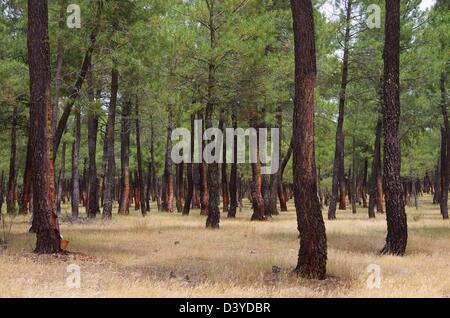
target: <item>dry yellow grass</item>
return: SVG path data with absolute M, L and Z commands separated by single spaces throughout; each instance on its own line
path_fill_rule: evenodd
M 205 219 L 194 209 L 188 218 L 180 215 L 155 212 L 154 206 L 148 218 L 142 218 L 136 211 L 127 217 L 115 215 L 111 222 L 105 223 L 99 220 L 88 223 L 74 223 L 62 222 L 61 229 L 64 237 L 70 241 L 69 250 L 77 253 L 60 256 L 38 256 L 31 253 L 34 246 L 34 235 L 26 233 L 29 227 L 29 217 L 18 217 L 14 221 L 8 247 L 0 252 L 0 296 L 7 297 L 234 297 L 450 297 L 450 222 L 441 220 L 438 206 L 432 206 L 429 197 L 424 197 L 419 211 L 408 207 L 409 239 L 406 257 L 377 256 L 384 242 L 386 227 L 384 216 L 378 215 L 376 220 L 368 220 L 366 209 L 358 209 L 358 214 L 338 211 L 338 221 L 326 222 L 328 242 L 328 279 L 321 281 L 310 281 L 293 277 L 289 274 L 297 261 L 298 243 L 294 208 L 268 222 L 249 222 L 250 213 L 248 205 L 235 221 L 222 218 L 220 231 L 204 230 Z M 378 264 L 381 269 L 381 289 L 368 289 L 367 284 L 367 267 L 371 264 Z M 73 263 L 81 267 L 81 285 L 80 289 L 67 287 L 66 280 L 70 274 L 66 272 L 67 266 Z M 282 268 L 280 273 L 272 273 L 272 266 Z

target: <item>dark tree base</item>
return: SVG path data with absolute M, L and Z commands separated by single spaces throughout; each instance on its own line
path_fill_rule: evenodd
M 394 242 L 387 242 L 383 248 L 380 252 L 381 255 L 383 255 L 404 256 L 406 249 L 406 242 L 396 241 Z
M 209 207 L 209 211 L 208 216 L 206 222 L 206 228 L 209 229 L 219 229 L 220 215 L 220 211 L 218 207 L 213 207 L 215 208 Z
M 63 252 L 60 247 L 60 240 L 59 235 L 52 230 L 47 230 L 36 233 L 37 238 L 36 245 L 34 252 L 40 254 L 58 254 Z
M 303 264 L 301 265 L 297 265 L 297 267 L 292 271 L 298 276 L 296 277 L 300 277 L 308 279 L 315 279 L 322 280 L 326 279 L 326 269 L 322 266 L 318 266 L 318 264 Z

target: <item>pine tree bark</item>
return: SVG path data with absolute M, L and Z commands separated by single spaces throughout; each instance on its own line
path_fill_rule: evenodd
M 80 189 L 79 166 L 79 159 L 80 141 L 81 121 L 81 117 L 80 110 L 78 110 L 75 116 L 74 131 L 74 141 L 72 147 L 72 180 L 71 203 L 71 207 L 72 217 L 78 218 L 79 214 L 79 209 Z
M 107 124 L 105 142 L 105 158 L 106 163 L 104 180 L 103 209 L 103 218 L 108 219 L 112 219 L 112 207 L 114 196 L 115 163 L 114 139 L 115 123 L 117 101 L 118 85 L 118 80 L 119 74 L 116 68 L 113 67 L 111 74 L 111 93 Z
M 257 144 L 256 149 L 254 149 L 256 157 L 256 163 L 251 163 L 252 169 L 251 197 L 252 201 L 253 211 L 251 218 L 252 222 L 254 220 L 263 221 L 268 219 L 265 213 L 265 204 L 264 199 L 262 194 L 263 180 L 261 173 L 261 165 L 259 153 L 259 133 L 257 133 Z M 258 125 L 252 123 L 252 126 L 258 130 Z
M 434 187 L 433 200 L 433 204 L 437 204 L 440 202 L 441 198 L 441 190 L 440 169 L 440 157 L 437 163 L 433 178 Z
M 363 180 L 362 179 L 361 190 L 361 196 L 363 203 L 363 208 L 368 208 L 367 201 L 367 184 L 368 166 L 368 160 L 367 157 L 364 161 Z
M 13 108 L 13 114 L 11 124 L 11 142 L 10 153 L 9 174 L 8 183 L 7 198 L 6 203 L 7 201 L 7 214 L 16 214 L 16 191 L 17 169 L 17 134 L 18 106 L 14 105 Z
M 236 135 L 234 135 L 233 148 L 233 160 L 231 165 L 230 178 L 229 186 L 230 196 L 230 206 L 227 217 L 230 218 L 235 218 L 238 205 L 238 196 L 237 194 L 238 190 L 237 183 L 238 175 L 237 177 L 238 171 L 237 162 L 238 156 L 237 158 L 238 144 L 237 146 L 238 139 Z M 236 131 L 238 123 L 236 113 L 236 106 L 234 106 L 231 116 L 233 128 Z
M 380 195 L 378 190 L 379 186 L 379 180 L 381 180 L 381 146 L 382 124 L 382 117 L 383 116 L 379 115 L 376 128 L 375 136 L 374 153 L 372 163 L 372 170 L 370 179 L 369 202 L 368 212 L 369 218 L 375 218 L 375 206 L 380 208 L 379 204 L 380 200 L 379 195 Z
M 339 99 L 339 109 L 337 126 L 336 131 L 336 138 L 335 155 L 333 167 L 332 190 L 328 213 L 328 220 L 336 220 L 336 206 L 339 193 L 339 210 L 346 210 L 346 203 L 345 196 L 346 190 L 345 185 L 344 162 L 344 139 L 343 128 L 345 112 L 346 91 L 348 80 L 348 66 L 349 54 L 350 32 L 351 24 L 352 0 L 348 0 L 346 8 L 346 24 L 344 40 L 344 51 L 341 78 L 341 83 Z
M 144 193 L 145 193 L 144 178 L 143 171 L 143 167 L 140 134 L 141 134 L 140 125 L 139 102 L 140 101 L 136 100 L 135 107 L 135 120 L 136 138 L 136 142 L 137 154 L 136 152 L 138 166 L 137 173 L 137 183 L 140 195 L 139 197 L 140 201 L 140 208 L 142 216 L 147 216 L 147 211 Z
M 222 149 L 223 157 L 223 161 L 221 165 L 222 190 L 222 194 L 223 212 L 228 212 L 229 208 L 229 195 L 228 180 L 227 173 L 226 152 L 226 142 L 222 142 L 223 151 Z M 224 140 L 225 140 L 225 130 L 226 126 L 224 122 L 223 118 L 219 121 L 219 129 L 222 131 Z M 221 113 L 221 117 L 223 117 L 223 113 L 222 115 Z
M 22 192 L 19 204 L 19 214 L 23 215 L 27 214 L 29 209 L 30 201 L 32 178 L 32 162 L 31 135 L 31 126 L 28 132 L 28 140 L 27 145 L 26 160 L 23 178 Z
M 29 139 L 32 152 L 31 158 L 33 191 L 33 214 L 32 229 L 36 234 L 37 239 L 35 252 L 43 254 L 60 253 L 60 234 L 58 220 L 55 209 L 55 195 L 53 157 L 51 117 L 52 118 L 51 94 L 50 53 L 48 31 L 48 4 L 47 0 L 36 1 L 28 0 L 28 29 L 27 40 L 30 84 L 30 129 L 31 133 Z
M 59 176 L 58 181 L 57 202 L 56 205 L 57 214 L 59 215 L 61 212 L 61 203 L 64 198 L 63 188 L 65 180 L 65 162 L 66 152 L 67 142 L 63 141 L 61 156 L 61 164 Z
M 381 252 L 383 254 L 404 255 L 407 243 L 407 217 L 406 217 L 402 187 L 400 176 L 401 166 L 399 130 L 400 112 L 400 91 L 399 87 L 400 47 L 400 0 L 386 0 L 385 44 L 384 51 L 384 80 L 383 117 L 384 139 L 384 175 L 387 228 L 387 232 L 386 243 Z
M 317 279 L 324 279 L 326 274 L 327 246 L 325 228 L 317 194 L 316 173 L 314 154 L 314 129 L 313 125 L 314 111 L 314 92 L 316 77 L 315 37 L 313 7 L 310 0 L 291 0 L 291 6 L 293 18 L 295 65 L 295 94 L 293 120 L 293 167 L 294 195 L 297 217 L 298 228 L 300 235 L 300 246 L 297 266 L 294 272 L 303 277 Z
M 88 114 L 87 124 L 88 128 L 88 169 L 87 200 L 87 204 L 86 209 L 88 217 L 94 218 L 99 211 L 99 201 L 98 192 L 99 184 L 97 176 L 96 154 L 97 148 L 97 141 L 98 125 L 99 121 L 98 116 L 92 109 Z M 92 64 L 87 75 L 88 95 L 89 102 L 94 104 L 95 98 L 93 88 L 93 83 Z
M 220 217 L 220 211 L 219 207 L 220 201 L 220 188 L 219 169 L 217 161 L 212 163 L 208 164 L 207 174 L 208 196 L 208 214 L 206 222 L 206 228 L 215 229 L 219 229 Z M 208 78 L 207 101 L 205 117 L 205 124 L 206 128 L 212 128 L 212 118 L 216 102 L 215 92 L 216 80 L 216 66 L 213 56 L 208 63 Z M 210 47 L 213 52 L 216 50 L 217 44 L 215 18 L 217 14 L 215 11 L 215 0 L 208 0 L 207 3 L 209 14 Z M 216 151 L 220 151 L 217 148 Z
M 168 212 L 174 212 L 174 181 L 173 174 L 172 170 L 173 162 L 171 158 L 172 146 L 171 135 L 174 127 L 172 109 L 172 105 L 168 104 L 167 112 L 168 116 L 168 120 L 166 142 L 165 165 L 164 169 L 163 192 L 163 211 Z
M 4 171 L 3 169 L 1 173 L 0 186 L 0 211 L 2 211 L 4 200 Z M 2 213 L 0 213 L 0 222 L 2 219 Z
M 288 150 L 281 164 L 280 171 L 280 178 L 277 190 L 280 203 L 280 210 L 283 212 L 287 212 L 287 198 L 285 193 L 284 184 L 284 177 L 283 179 L 285 169 L 292 155 L 292 149 L 293 143 L 292 139 L 291 139 Z
M 441 215 L 442 215 L 443 219 L 448 219 L 448 198 L 449 182 L 448 159 L 448 145 L 449 141 L 447 132 L 445 128 L 441 128 L 441 138 L 440 161 L 440 189 L 441 189 L 439 201 Z
M 184 186 L 183 179 L 184 167 L 183 163 L 180 163 L 176 165 L 176 208 L 178 213 L 181 213 L 182 211 L 183 190 Z
M 151 132 L 150 143 L 150 161 L 151 159 L 150 166 L 150 171 L 151 169 L 150 178 L 150 187 L 151 201 L 156 201 L 158 196 L 157 191 L 156 169 L 155 162 L 155 150 L 154 146 L 155 140 L 154 138 L 155 134 L 154 132 L 153 117 L 151 117 L 150 128 Z M 149 212 L 150 210 L 150 204 L 149 206 Z M 158 208 L 159 210 L 159 205 Z
M 64 29 L 65 25 L 65 15 L 67 6 L 66 4 L 66 0 L 60 0 L 59 3 L 60 7 L 58 24 L 59 32 L 57 40 L 56 66 L 55 79 L 55 89 L 52 104 L 52 130 L 53 136 L 55 136 L 57 125 L 58 120 L 59 104 L 60 95 L 62 84 L 62 71 L 63 67 L 64 47 L 64 38 L 62 33 Z
M 123 103 L 121 115 L 121 188 L 119 210 L 119 214 L 127 215 L 129 214 L 130 198 L 130 175 L 129 162 L 130 142 L 131 120 L 130 118 L 131 114 L 132 105 L 130 100 L 128 100 Z
M 356 205 L 357 193 L 357 184 L 356 163 L 356 142 L 354 134 L 352 137 L 352 163 L 351 184 L 351 197 L 352 213 L 355 214 L 357 213 Z
M 442 71 L 440 80 L 441 102 L 441 109 L 444 123 L 444 127 L 442 132 L 441 161 L 441 187 L 440 208 L 441 214 L 444 220 L 449 218 L 448 209 L 448 196 L 450 177 L 449 173 L 450 167 L 449 157 L 450 151 L 450 127 L 446 102 L 448 97 L 446 90 L 446 81 L 447 75 Z
M 277 207 L 277 201 L 278 189 L 280 181 L 280 168 L 278 171 L 271 175 L 268 183 L 267 196 L 265 200 L 266 215 L 278 215 L 279 213 Z M 276 113 L 276 126 L 279 130 L 279 134 L 280 142 L 282 139 L 282 109 L 281 104 L 277 106 Z M 281 156 L 281 148 L 278 154 L 278 158 L 282 157 Z
M 202 160 L 202 161 L 199 165 L 199 170 L 200 182 L 199 186 L 200 190 L 200 214 L 205 216 L 208 215 L 208 196 L 209 198 L 208 191 L 207 166 L 203 159 Z M 200 111 L 198 114 L 198 118 L 199 120 L 203 120 L 203 115 Z M 204 147 L 204 141 L 202 137 L 202 150 Z M 202 128 L 201 134 L 203 135 L 204 131 L 203 130 L 203 125 Z
M 195 140 L 192 136 L 190 143 L 191 151 L 190 155 L 191 157 L 191 163 L 187 163 L 187 195 L 184 204 L 183 208 L 182 215 L 189 215 L 193 197 L 194 193 L 194 183 L 193 172 L 194 164 L 192 163 L 194 154 L 194 144 Z M 190 118 L 191 131 L 191 135 L 193 136 L 195 127 L 195 114 L 192 114 Z

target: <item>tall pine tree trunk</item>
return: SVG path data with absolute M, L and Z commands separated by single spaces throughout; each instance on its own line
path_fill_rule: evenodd
M 351 185 L 351 197 L 352 213 L 355 214 L 357 213 L 356 205 L 357 195 L 357 184 L 356 163 L 356 142 L 354 134 L 352 137 L 352 164 Z
M 117 101 L 118 85 L 118 79 L 119 75 L 117 69 L 113 67 L 111 74 L 111 93 L 106 132 L 105 143 L 105 167 L 103 203 L 103 218 L 108 219 L 112 218 L 112 208 L 114 196 L 115 163 L 114 139 L 115 123 Z
M 121 115 L 121 187 L 119 210 L 119 214 L 127 215 L 129 214 L 130 200 L 130 189 L 131 185 L 130 178 L 129 157 L 130 145 L 130 141 L 131 119 L 130 120 L 132 104 L 130 100 L 128 100 L 124 103 L 123 103 Z
M 55 85 L 55 89 L 53 98 L 52 103 L 52 132 L 55 136 L 57 126 L 58 118 L 59 105 L 60 93 L 62 85 L 62 75 L 63 61 L 64 49 L 63 32 L 65 25 L 65 16 L 67 5 L 65 0 L 60 0 L 59 3 L 60 7 L 58 24 L 59 32 L 57 40 L 56 64 Z
M 376 126 L 375 136 L 374 153 L 372 163 L 372 170 L 370 180 L 369 199 L 369 203 L 368 212 L 369 218 L 375 218 L 375 206 L 379 207 L 379 202 L 382 202 L 379 198 L 379 193 L 378 189 L 379 185 L 379 181 L 381 178 L 381 146 L 382 124 L 382 117 L 380 114 Z
M 189 215 L 190 209 L 191 206 L 194 193 L 194 185 L 193 170 L 194 164 L 192 163 L 194 154 L 194 143 L 195 141 L 193 137 L 192 137 L 190 142 L 191 152 L 190 154 L 191 158 L 191 163 L 187 163 L 187 195 L 184 204 L 182 214 L 185 215 Z M 195 114 L 192 114 L 190 119 L 191 131 L 191 135 L 193 136 L 194 135 L 195 123 Z
M 234 135 L 233 148 L 233 160 L 231 165 L 230 180 L 229 186 L 230 196 L 230 206 L 227 217 L 230 218 L 236 218 L 236 212 L 238 205 L 238 194 L 237 196 L 238 189 L 237 185 L 238 179 L 238 169 L 237 162 L 238 156 L 237 158 L 238 144 L 237 146 L 238 139 L 237 135 Z M 238 123 L 237 122 L 236 110 L 236 106 L 234 106 L 232 116 L 231 114 L 233 129 L 236 131 Z
M 63 191 L 63 187 L 65 180 L 65 162 L 66 152 L 67 142 L 63 141 L 61 157 L 61 166 L 58 181 L 57 201 L 56 205 L 57 213 L 60 214 L 61 212 L 61 203 L 63 199 L 64 195 Z
M 173 163 L 171 158 L 172 146 L 171 136 L 174 124 L 173 123 L 172 105 L 168 104 L 167 112 L 168 116 L 168 120 L 166 142 L 165 165 L 164 169 L 164 173 L 163 188 L 162 187 L 163 195 L 163 210 L 166 212 L 174 212 L 174 181 L 172 169 Z
M 280 203 L 280 210 L 283 212 L 287 212 L 287 198 L 285 193 L 284 184 L 283 178 L 285 169 L 292 155 L 292 151 L 293 143 L 292 138 L 287 152 L 285 155 L 281 164 L 280 171 L 280 178 L 279 183 L 277 188 L 278 196 Z
M 9 173 L 8 184 L 7 201 L 6 199 L 7 205 L 7 213 L 12 214 L 16 213 L 16 195 L 17 163 L 16 165 L 17 157 L 16 159 L 17 151 L 17 128 L 18 106 L 14 105 L 13 112 L 11 131 L 11 141 L 10 154 Z
M 138 166 L 137 175 L 137 182 L 140 195 L 139 197 L 140 201 L 140 207 L 142 216 L 147 216 L 147 210 L 144 193 L 145 191 L 143 169 L 142 155 L 141 148 L 140 133 L 141 135 L 140 126 L 139 102 L 140 101 L 136 100 L 135 107 L 135 120 L 136 138 L 136 142 L 137 154 L 136 152 Z
M 60 252 L 60 234 L 58 221 L 55 209 L 55 196 L 52 137 L 52 131 L 51 120 L 52 116 L 51 95 L 50 53 L 48 31 L 48 4 L 47 0 L 36 1 L 28 0 L 28 30 L 27 39 L 30 85 L 30 133 L 29 143 L 30 141 L 33 191 L 33 214 L 32 229 L 36 234 L 36 252 L 46 254 Z
M 336 219 L 336 207 L 339 191 L 339 210 L 346 210 L 345 191 L 346 193 L 344 170 L 344 139 L 343 128 L 345 112 L 346 93 L 346 89 L 348 81 L 348 66 L 349 54 L 350 32 L 351 24 L 352 0 L 348 0 L 346 10 L 346 26 L 344 40 L 344 52 L 341 79 L 341 85 L 339 99 L 339 111 L 336 132 L 336 138 L 335 155 L 333 167 L 332 190 L 328 213 L 328 219 L 332 220 Z
M 96 154 L 97 148 L 98 118 L 95 110 L 91 109 L 88 114 L 87 124 L 88 128 L 88 163 L 87 198 L 87 204 L 86 209 L 88 217 L 94 218 L 99 211 L 98 196 L 98 192 L 99 184 L 97 176 Z M 92 65 L 91 65 L 87 76 L 88 90 L 88 98 L 92 107 L 95 100 L 93 89 L 93 82 Z
M 449 161 L 450 149 L 450 127 L 446 102 L 448 97 L 446 90 L 445 84 L 447 75 L 445 73 L 441 73 L 440 85 L 441 97 L 441 109 L 443 117 L 444 124 L 444 128 L 442 134 L 441 159 L 441 188 L 440 209 L 443 219 L 449 219 L 448 210 L 448 201 L 449 181 L 450 165 Z
M 79 166 L 79 159 L 80 141 L 81 119 L 80 110 L 78 109 L 75 116 L 74 135 L 74 141 L 72 147 L 72 190 L 71 205 L 72 217 L 78 217 L 79 213 L 79 203 L 80 189 Z
M 2 209 L 4 201 L 4 171 L 3 169 L 1 173 L 0 186 L 0 211 L 2 211 Z M 2 213 L 0 213 L 0 220 L 2 220 Z
M 448 218 L 448 199 L 449 181 L 448 176 L 449 178 L 448 165 L 448 145 L 449 141 L 447 132 L 445 128 L 441 128 L 441 138 L 440 161 L 440 184 L 441 194 L 439 199 L 440 211 L 443 218 L 446 219 Z
M 293 167 L 294 195 L 297 217 L 298 228 L 300 235 L 300 246 L 297 266 L 295 270 L 302 277 L 317 279 L 324 279 L 326 274 L 327 246 L 325 228 L 317 194 L 316 173 L 314 154 L 314 93 L 316 78 L 315 40 L 313 7 L 310 0 L 291 0 L 291 4 L 293 19 L 295 62 L 295 95 L 293 119 Z
M 32 182 L 32 153 L 31 146 L 32 148 L 31 139 L 31 126 L 28 132 L 28 138 L 25 167 L 23 179 L 22 191 L 20 200 L 19 205 L 19 213 L 24 215 L 28 213 L 30 203 L 30 199 Z
M 407 243 L 407 219 L 406 215 L 401 181 L 400 176 L 401 166 L 399 130 L 400 112 L 400 90 L 399 86 L 400 48 L 400 0 L 386 0 L 385 44 L 384 51 L 384 80 L 383 117 L 384 139 L 384 175 L 387 228 L 386 244 L 380 253 L 385 254 L 404 255 Z
M 199 165 L 199 173 L 200 179 L 199 177 L 200 185 L 199 183 L 200 193 L 200 214 L 203 215 L 208 215 L 208 186 L 207 171 L 207 167 L 205 162 L 203 159 L 203 155 L 202 157 L 202 161 Z M 199 120 L 203 120 L 203 115 L 200 111 L 198 114 L 198 118 Z M 204 147 L 204 141 L 202 137 L 202 146 L 201 149 L 205 148 Z M 203 130 L 204 125 L 202 125 L 202 131 L 200 132 L 203 136 L 204 131 Z
M 263 221 L 267 219 L 265 212 L 265 204 L 264 199 L 262 193 L 263 182 L 263 178 L 261 174 L 261 166 L 259 150 L 259 134 L 257 131 L 256 136 L 257 136 L 256 149 L 250 149 L 250 151 L 254 151 L 255 153 L 256 162 L 251 164 L 252 168 L 251 198 L 252 199 L 253 213 L 250 220 L 258 220 Z M 252 125 L 258 132 L 258 125 L 252 124 Z
M 212 163 L 208 164 L 207 174 L 208 194 L 208 216 L 206 222 L 206 228 L 217 229 L 219 228 L 220 216 L 219 203 L 220 205 L 220 190 L 219 169 L 217 161 Z M 216 102 L 215 90 L 216 82 L 216 67 L 214 57 L 211 57 L 208 67 L 208 78 L 207 101 L 205 117 L 205 125 L 207 129 L 212 127 L 212 118 Z M 215 11 L 215 0 L 207 0 L 209 15 L 210 45 L 210 47 L 213 52 L 216 50 L 217 44 L 216 32 L 217 28 L 214 21 L 217 14 Z M 215 151 L 219 151 L 219 149 L 215 149 Z
M 229 193 L 228 182 L 227 173 L 226 152 L 226 142 L 222 142 L 222 147 L 223 161 L 221 165 L 222 190 L 223 212 L 228 212 L 229 208 Z M 223 114 L 221 114 L 221 119 L 219 122 L 219 129 L 222 131 L 224 140 L 225 140 L 225 135 L 226 135 L 225 131 L 226 127 L 223 117 Z

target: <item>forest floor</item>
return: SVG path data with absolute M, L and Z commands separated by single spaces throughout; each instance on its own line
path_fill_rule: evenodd
M 383 247 L 386 230 L 385 215 L 379 215 L 373 220 L 368 220 L 366 209 L 359 208 L 355 216 L 350 210 L 338 212 L 336 221 L 326 221 L 328 244 L 327 280 L 320 281 L 299 279 L 289 274 L 297 262 L 298 244 L 295 211 L 291 200 L 289 210 L 267 222 L 250 222 L 250 210 L 247 202 L 243 212 L 238 213 L 236 220 L 230 220 L 223 214 L 219 230 L 213 231 L 204 229 L 205 219 L 194 209 L 188 218 L 175 213 L 160 213 L 153 209 L 147 218 L 142 218 L 134 208 L 130 216 L 119 216 L 115 214 L 110 222 L 81 220 L 70 222 L 69 218 L 61 217 L 61 230 L 64 237 L 70 241 L 68 255 L 39 256 L 32 253 L 36 236 L 28 233 L 30 216 L 16 217 L 12 222 L 7 245 L 0 249 L 0 297 L 432 297 L 450 297 L 450 222 L 441 220 L 438 206 L 432 205 L 430 196 L 421 197 L 420 209 L 407 208 L 409 233 L 406 257 L 378 256 L 377 252 Z M 368 269 L 371 264 L 379 265 L 381 277 L 380 288 L 370 288 L 367 282 L 373 282 Z M 67 281 L 70 277 L 70 263 L 80 267 L 80 288 L 71 288 Z M 11 222 L 4 216 L 6 227 Z

